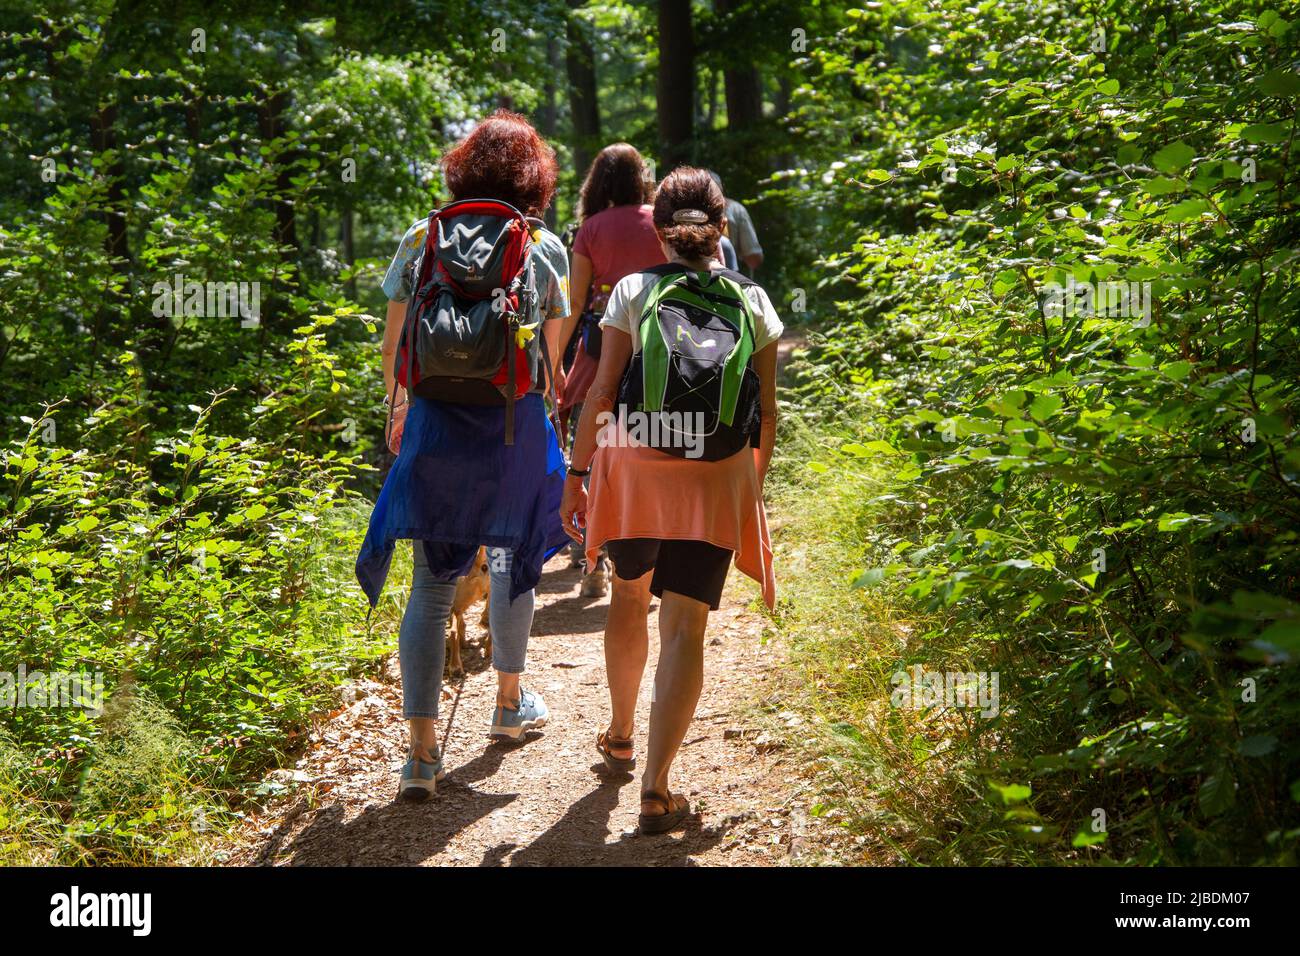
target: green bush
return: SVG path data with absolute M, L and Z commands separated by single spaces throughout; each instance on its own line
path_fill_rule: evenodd
M 364 506 L 342 487 L 357 468 L 354 458 L 331 452 L 317 458 L 245 438 L 217 435 L 209 427 L 220 398 L 191 411 L 192 423 L 184 433 L 135 452 L 130 444 L 132 405 L 109 403 L 85 425 L 86 447 L 70 448 L 40 440 L 60 409 L 31 422 L 28 436 L 5 451 L 0 535 L 5 561 L 0 587 L 0 654 L 32 671 L 101 674 L 111 708 L 131 699 L 125 733 L 83 707 L 14 708 L 3 715 L 10 742 L 35 757 L 47 794 L 72 801 L 74 814 L 94 823 L 78 835 L 121 836 L 125 852 L 138 852 L 136 829 L 178 804 L 151 805 L 138 818 L 122 819 L 114 801 L 136 806 L 141 796 L 122 784 L 134 766 L 156 766 L 160 786 L 188 779 L 230 796 L 286 754 L 339 682 L 365 669 L 386 647 L 366 639 L 363 602 L 351 579 L 350 563 L 364 529 Z M 125 434 L 127 443 L 96 450 L 101 433 Z M 314 328 L 303 327 L 304 351 Z
M 1300 830 L 1300 743 L 1296 731 L 1300 621 L 1297 586 L 1300 503 L 1300 308 L 1292 142 L 1300 83 L 1290 43 L 1296 29 L 1262 3 L 1137 10 L 1109 3 L 1085 19 L 1056 4 L 987 4 L 975 18 L 958 3 L 901 4 L 865 11 L 818 56 L 820 83 L 804 109 L 827 120 L 855 102 L 877 104 L 848 161 L 829 170 L 830 190 L 849 219 L 864 222 L 824 263 L 836 279 L 841 308 L 803 377 L 803 408 L 850 405 L 867 420 L 841 426 L 842 446 L 808 456 L 814 471 L 861 473 L 874 490 L 855 499 L 856 586 L 894 595 L 917 615 L 918 635 L 844 656 L 880 665 L 871 693 L 889 697 L 888 675 L 915 663 L 940 671 L 955 663 L 1000 675 L 1001 711 L 992 720 L 930 722 L 915 746 L 920 755 L 947 739 L 966 761 L 949 786 L 921 770 L 956 820 L 923 848 L 921 858 L 1013 858 L 1016 838 L 1066 858 L 1162 863 L 1293 861 Z M 1064 304 L 1057 289 L 1113 282 L 1149 289 L 1150 312 Z M 890 750 L 862 742 L 890 770 Z M 1106 812 L 1106 832 L 1092 828 L 1095 809 Z M 934 829 L 913 815 L 909 833 Z
M 391 645 L 371 635 L 352 567 L 384 457 L 377 328 L 362 308 L 382 303 L 375 276 L 408 223 L 431 206 L 444 125 L 479 110 L 497 82 L 450 66 L 447 56 L 393 48 L 394 21 L 385 15 L 307 17 L 272 8 L 231 11 L 198 52 L 191 45 L 198 4 L 160 11 L 95 3 L 0 10 L 0 143 L 0 376 L 6 400 L 0 419 L 0 674 L 100 676 L 107 710 L 100 716 L 78 705 L 0 709 L 0 858 L 7 862 L 202 861 L 266 772 L 297 749 L 313 716 L 332 706 L 336 685 L 371 666 Z M 206 285 L 239 284 L 257 314 L 233 313 Z M 170 295 L 176 283 L 201 283 L 199 297 Z M 374 617 L 388 629 L 391 600 Z

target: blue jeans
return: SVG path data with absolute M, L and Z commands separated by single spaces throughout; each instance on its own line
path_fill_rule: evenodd
M 399 655 L 403 694 L 403 715 L 404 719 L 437 717 L 445 661 L 447 628 L 455 592 L 455 582 L 435 580 L 429 570 L 421 542 L 413 542 L 414 563 L 411 590 L 399 631 Z M 535 607 L 535 591 L 531 590 L 520 595 L 513 602 L 509 599 L 512 553 L 509 549 L 489 548 L 487 552 L 490 578 L 489 618 L 492 636 L 493 667 L 498 671 L 513 674 L 524 673 L 527 645 Z

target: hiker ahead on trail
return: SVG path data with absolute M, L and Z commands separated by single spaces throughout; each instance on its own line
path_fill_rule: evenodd
M 384 381 L 391 400 L 390 447 L 398 455 L 377 501 L 357 565 L 357 575 L 373 607 L 382 589 L 397 539 L 414 539 L 414 566 L 411 592 L 399 634 L 404 716 L 411 721 L 411 756 L 402 773 L 399 793 L 418 798 L 434 791 L 443 766 L 436 730 L 445 651 L 445 634 L 458 576 L 468 572 L 481 544 L 488 546 L 491 583 L 489 616 L 498 693 L 489 735 L 516 739 L 548 718 L 542 697 L 519 687 L 543 561 L 567 540 L 557 518 L 563 482 L 563 457 L 543 404 L 543 393 L 553 377 L 562 320 L 569 313 L 564 245 L 536 219 L 551 202 L 557 170 L 554 153 L 522 116 L 499 110 L 442 159 L 445 179 L 454 202 L 410 226 L 382 283 L 389 300 L 383 350 Z
M 733 557 L 741 571 L 761 582 L 767 607 L 775 605 L 775 585 L 761 492 L 776 433 L 776 350 L 782 326 L 765 292 L 748 278 L 723 268 L 715 255 L 725 220 L 723 195 L 706 171 L 684 167 L 672 172 L 657 189 L 652 217 L 670 262 L 626 277 L 613 288 L 602 320 L 603 340 L 599 366 L 581 413 L 560 513 L 569 535 L 579 542 L 585 526 L 588 562 L 606 544 L 615 575 L 605 639 L 612 719 L 596 744 L 608 768 L 629 771 L 635 764 L 631 742 L 638 690 L 647 655 L 646 615 L 652 593 L 660 597 L 660 649 L 649 728 L 649 746 L 642 781 L 642 830 L 659 833 L 678 824 L 690 808 L 668 790 L 669 769 L 691 721 L 703 681 L 703 639 L 710 609 L 717 609 Z M 590 473 L 590 497 L 581 482 Z
M 562 379 L 559 415 L 563 432 L 579 414 L 600 358 L 601 329 L 599 324 L 612 288 L 624 277 L 667 261 L 653 225 L 651 199 L 653 184 L 648 167 L 637 150 L 628 143 L 616 143 L 604 148 L 593 161 L 581 189 L 579 208 L 581 224 L 574 239 L 571 274 L 572 310 L 561 331 L 561 344 L 566 350 L 576 345 L 572 366 Z M 603 555 L 583 580 L 580 593 L 584 597 L 602 597 L 606 589 L 606 562 Z M 577 561 L 581 560 L 580 550 L 575 547 Z
M 757 271 L 764 259 L 763 251 L 750 215 L 744 206 L 738 200 L 725 196 L 725 211 L 727 225 L 724 236 L 724 254 L 726 245 L 732 246 L 728 258 L 736 261 L 727 263 L 728 267 L 736 269 L 743 264 L 751 276 Z M 709 173 L 720 190 L 724 187 L 719 173 L 710 170 Z

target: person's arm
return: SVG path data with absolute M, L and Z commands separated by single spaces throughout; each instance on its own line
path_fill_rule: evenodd
M 381 365 L 384 384 L 384 401 L 392 401 L 387 439 L 390 450 L 397 455 L 400 445 L 408 403 L 406 390 L 396 385 L 396 364 L 402 331 L 407 312 L 407 301 L 412 293 L 409 270 L 425 239 L 425 222 L 417 221 L 405 233 L 389 266 L 381 285 L 388 299 L 381 348 Z
M 407 303 L 412 293 L 410 272 L 412 264 L 424 242 L 426 227 L 424 220 L 418 220 L 406 231 L 384 276 L 381 286 L 388 300 L 381 350 L 383 375 L 385 386 L 384 397 L 388 398 L 393 392 L 395 373 L 395 362 L 399 347 L 402 327 L 406 317 Z M 395 397 L 394 404 L 400 406 L 405 399 L 404 390 Z
M 739 259 L 750 268 L 751 273 L 759 268 L 764 260 L 762 248 L 749 213 L 740 203 L 734 203 L 734 208 L 729 210 L 732 214 L 730 221 L 731 223 L 730 237 Z
M 777 427 L 777 390 L 776 386 L 777 342 L 773 341 L 766 346 L 753 357 L 754 367 L 760 383 L 760 403 L 761 415 L 760 444 L 757 455 L 757 468 L 761 488 L 773 456 Z
M 632 355 L 632 341 L 630 335 L 620 329 L 605 327 L 602 333 L 602 347 L 596 375 L 588 393 L 577 430 L 571 455 L 573 469 L 586 471 L 595 452 L 599 428 L 597 420 L 601 412 L 613 412 L 620 383 Z
M 395 364 L 400 343 L 400 337 L 406 314 L 407 303 L 389 300 L 386 315 L 381 350 L 381 361 L 385 388 L 383 397 L 386 402 L 391 398 L 392 404 L 387 425 L 386 441 L 391 452 L 396 456 L 400 449 L 408 403 L 405 389 L 399 386 L 394 393 L 396 382 Z
M 570 459 L 572 469 L 581 472 L 589 471 L 597 448 L 597 437 L 602 423 L 602 413 L 612 414 L 616 402 L 619 384 L 631 357 L 632 349 L 632 337 L 623 330 L 607 326 L 603 328 L 601 353 L 595 377 L 584 401 Z M 586 492 L 583 485 L 584 476 L 574 474 L 571 470 L 566 478 L 560 513 L 565 531 L 576 541 L 581 543 L 586 514 Z
M 395 363 L 400 341 L 401 330 L 406 316 L 407 303 L 389 300 L 387 307 L 383 338 L 381 348 L 383 374 L 385 386 L 385 397 L 392 395 L 395 382 Z M 399 388 L 399 392 L 393 405 L 401 405 L 405 400 L 405 390 Z
M 546 346 L 550 365 L 549 372 L 551 377 L 548 384 L 554 383 L 557 391 L 559 390 L 558 377 L 561 370 L 563 351 L 559 345 L 561 334 L 561 327 L 567 319 L 556 318 L 544 321 L 542 325 L 542 332 Z
M 592 261 L 585 255 L 575 252 L 572 256 L 572 263 L 570 271 L 570 314 L 564 318 L 562 326 L 558 331 L 559 353 L 566 350 L 576 328 L 588 298 L 593 275 Z

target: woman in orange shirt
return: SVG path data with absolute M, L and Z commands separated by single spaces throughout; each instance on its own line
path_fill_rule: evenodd
M 603 543 L 614 567 L 613 590 L 604 640 L 612 713 L 610 724 L 597 738 L 597 746 L 608 768 L 627 772 L 635 766 L 632 736 L 636 702 L 648 652 L 647 614 L 652 593 L 660 598 L 660 644 L 641 792 L 641 831 L 659 833 L 676 827 L 690 811 L 689 804 L 668 789 L 669 770 L 694 715 L 703 681 L 703 642 L 709 611 L 717 609 L 733 556 L 741 571 L 761 582 L 767 607 L 775 605 L 775 588 L 761 487 L 772 455 L 776 429 L 776 343 L 783 327 L 763 289 L 724 268 L 715 256 L 725 222 L 723 195 L 706 171 L 684 167 L 671 172 L 656 192 L 652 218 L 670 265 L 626 276 L 612 289 L 602 322 L 602 352 L 576 433 L 560 516 L 570 536 L 585 543 L 589 564 Z M 726 275 L 741 287 L 752 326 L 752 370 L 758 379 L 757 447 L 746 446 L 719 460 L 692 460 L 639 441 L 624 417 L 612 420 L 624 376 L 645 339 L 643 323 L 660 321 L 652 307 L 665 276 L 687 273 L 695 283 Z M 582 480 L 590 474 L 590 500 Z M 689 333 L 678 324 L 677 336 Z

